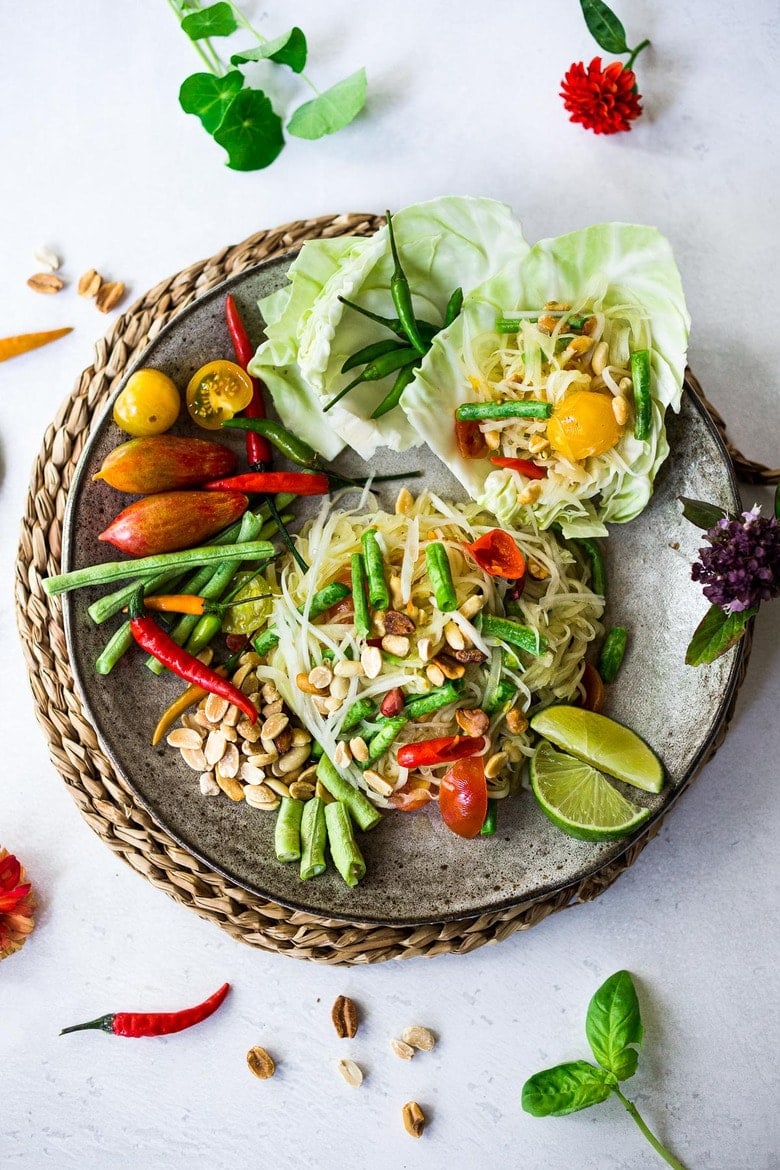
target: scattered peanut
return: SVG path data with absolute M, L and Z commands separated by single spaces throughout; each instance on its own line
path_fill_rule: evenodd
M 357 1008 L 354 1002 L 348 997 L 341 995 L 334 1002 L 331 1012 L 332 1022 L 339 1038 L 354 1038 L 358 1030 L 359 1022 Z
M 385 797 L 389 797 L 394 791 L 393 785 L 388 782 L 381 774 L 371 769 L 366 769 L 363 774 L 366 783 L 372 790 Z
M 459 650 L 465 649 L 466 641 L 463 633 L 459 626 L 453 621 L 448 621 L 444 628 L 444 636 L 447 643 L 452 649 Z
M 263 1048 L 259 1046 L 255 1046 L 249 1050 L 246 1057 L 248 1066 L 254 1075 L 260 1079 L 268 1079 L 274 1075 L 276 1066 L 274 1061 L 268 1052 Z
M 315 667 L 309 671 L 308 677 L 308 681 L 319 691 L 327 689 L 330 685 L 333 679 L 333 671 L 327 665 L 321 665 Z
M 417 1025 L 405 1029 L 402 1034 L 402 1038 L 405 1043 L 415 1049 L 423 1051 L 428 1051 L 432 1050 L 436 1042 L 436 1038 L 432 1031 L 425 1027 Z
M 51 249 L 47 247 L 40 247 L 34 251 L 34 258 L 42 267 L 51 271 L 59 270 L 61 263 L 60 257 Z
M 93 267 L 86 271 L 79 279 L 77 287 L 78 295 L 88 298 L 92 298 L 96 296 L 102 284 L 102 278 Z
M 354 759 L 359 762 L 364 762 L 368 760 L 369 754 L 369 750 L 366 741 L 361 737 L 356 737 L 349 740 L 349 748 Z
M 365 646 L 362 651 L 360 659 L 364 673 L 368 679 L 376 679 L 382 670 L 382 657 L 381 652 L 378 647 L 372 646 Z
M 550 577 L 550 572 L 549 567 L 533 556 L 528 556 L 526 563 L 527 570 L 530 576 L 536 580 L 544 580 Z
M 409 1044 L 403 1040 L 395 1038 L 390 1039 L 390 1047 L 398 1057 L 405 1060 L 411 1060 L 414 1056 L 414 1048 Z
M 485 765 L 485 775 L 486 779 L 491 780 L 497 778 L 501 773 L 509 760 L 508 754 L 504 751 L 500 751 L 490 756 Z
M 348 766 L 352 759 L 352 754 L 349 745 L 341 740 L 338 744 L 333 756 L 333 762 L 336 767 L 340 768 L 344 768 Z
M 363 676 L 364 670 L 362 662 L 348 659 L 342 659 L 335 663 L 333 670 L 336 677 L 350 678 Z
M 125 291 L 125 285 L 122 281 L 103 282 L 96 295 L 96 304 L 99 310 L 104 313 L 108 313 L 117 305 L 124 295 Z
M 362 1084 L 363 1078 L 363 1074 L 360 1068 L 353 1060 L 343 1059 L 338 1062 L 337 1067 L 339 1072 L 346 1083 L 353 1087 L 358 1087 Z
M 46 272 L 44 273 L 37 273 L 28 278 L 27 283 L 29 288 L 38 293 L 50 295 L 58 293 L 64 286 L 63 280 L 52 272 Z
M 455 714 L 456 722 L 466 736 L 476 737 L 485 735 L 489 727 L 490 720 L 487 714 L 480 708 L 473 709 L 458 709 Z
M 403 1106 L 402 1113 L 403 1123 L 406 1130 L 412 1137 L 417 1138 L 421 1137 L 425 1127 L 425 1116 L 421 1108 L 418 1103 L 414 1101 L 410 1101 Z
M 622 396 L 613 397 L 612 402 L 612 408 L 615 419 L 619 426 L 624 426 L 628 419 L 628 404 L 626 398 Z
M 395 513 L 398 515 L 404 515 L 409 513 L 414 504 L 414 497 L 407 487 L 402 487 L 399 492 L 395 504 Z
M 542 483 L 538 480 L 530 482 L 518 495 L 518 501 L 523 505 L 528 505 L 534 503 L 540 496 L 542 489 Z
M 388 653 L 401 658 L 407 657 L 410 651 L 410 641 L 408 637 L 403 635 L 387 634 L 382 638 L 382 648 Z
M 510 733 L 516 735 L 521 734 L 528 728 L 528 720 L 524 714 L 515 707 L 513 707 L 507 712 L 505 722 Z

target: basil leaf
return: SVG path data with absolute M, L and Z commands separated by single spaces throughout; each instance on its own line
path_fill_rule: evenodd
M 628 971 L 618 971 L 607 979 L 593 996 L 588 1007 L 586 1021 L 586 1034 L 596 1060 L 621 1081 L 635 1074 L 639 1055 L 633 1045 L 641 1045 L 643 1033 L 639 1003 L 635 987 Z
M 245 89 L 238 93 L 230 104 L 220 125 L 213 135 L 214 139 L 228 151 L 227 165 L 232 169 L 243 171 L 263 169 L 272 163 L 284 147 L 281 120 L 274 110 L 268 97 L 261 90 Z
M 599 46 L 607 52 L 615 54 L 625 53 L 630 51 L 627 45 L 624 26 L 603 0 L 580 0 L 582 10 L 586 25 Z
M 201 10 L 192 13 L 182 19 L 181 26 L 184 32 L 193 40 L 208 38 L 215 36 L 228 36 L 237 30 L 238 26 L 231 7 L 229 3 L 219 2 Z
M 365 70 L 362 68 L 353 74 L 299 107 L 293 114 L 287 126 L 289 133 L 301 138 L 313 140 L 335 132 L 347 125 L 355 118 L 365 104 L 367 84 Z
M 685 518 L 696 526 L 706 530 L 716 525 L 719 520 L 727 517 L 727 513 L 721 508 L 715 505 L 685 497 L 677 497 L 682 506 L 682 513 Z
M 749 620 L 757 613 L 758 607 L 754 606 L 744 611 L 727 614 L 716 605 L 712 605 L 696 629 L 688 646 L 685 658 L 686 664 L 694 666 L 710 663 L 728 651 L 744 634 Z
M 585 1061 L 576 1061 L 559 1065 L 539 1072 L 526 1081 L 522 1090 L 522 1109 L 533 1116 L 562 1116 L 591 1106 L 608 1099 L 615 1079 L 608 1072 Z
M 233 55 L 230 64 L 238 65 L 267 59 L 279 63 L 288 65 L 295 73 L 301 73 L 305 67 L 307 58 L 307 44 L 305 36 L 300 28 L 294 27 L 286 33 L 263 44 Z
M 179 99 L 181 107 L 186 113 L 197 115 L 208 133 L 212 134 L 219 126 L 232 100 L 243 87 L 244 79 L 239 71 L 231 71 L 223 77 L 217 77 L 209 73 L 196 73 L 185 79 L 180 88 Z

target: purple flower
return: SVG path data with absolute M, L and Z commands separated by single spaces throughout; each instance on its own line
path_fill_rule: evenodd
M 780 523 L 773 517 L 762 517 L 758 506 L 743 513 L 740 519 L 723 518 L 704 534 L 711 547 L 699 549 L 699 560 L 693 564 L 691 572 L 692 580 L 704 583 L 703 593 L 708 600 L 728 613 L 742 611 L 780 595 Z

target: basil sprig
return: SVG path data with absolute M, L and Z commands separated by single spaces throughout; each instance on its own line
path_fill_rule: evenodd
M 564 1063 L 538 1072 L 528 1079 L 522 1088 L 522 1108 L 531 1115 L 539 1117 L 567 1115 L 605 1101 L 613 1094 L 619 1099 L 649 1142 L 664 1161 L 675 1170 L 686 1169 L 649 1129 L 634 1104 L 624 1096 L 619 1086 L 620 1082 L 633 1076 L 637 1069 L 639 1048 L 644 1037 L 638 998 L 632 978 L 627 971 L 618 971 L 607 979 L 591 999 L 586 1015 L 586 1034 L 597 1064 L 582 1060 Z

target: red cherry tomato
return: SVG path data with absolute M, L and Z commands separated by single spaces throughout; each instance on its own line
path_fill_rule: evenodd
M 463 458 L 475 459 L 487 456 L 489 450 L 483 433 L 480 429 L 479 423 L 472 420 L 459 420 L 455 419 L 455 437 L 459 452 Z
M 467 838 L 474 838 L 480 833 L 487 811 L 487 789 L 482 756 L 457 761 L 447 772 L 440 783 L 439 802 L 442 818 L 447 826 L 457 835 Z
M 500 529 L 492 529 L 474 542 L 463 545 L 482 570 L 492 576 L 515 580 L 525 576 L 526 563 L 523 554 L 510 534 Z

